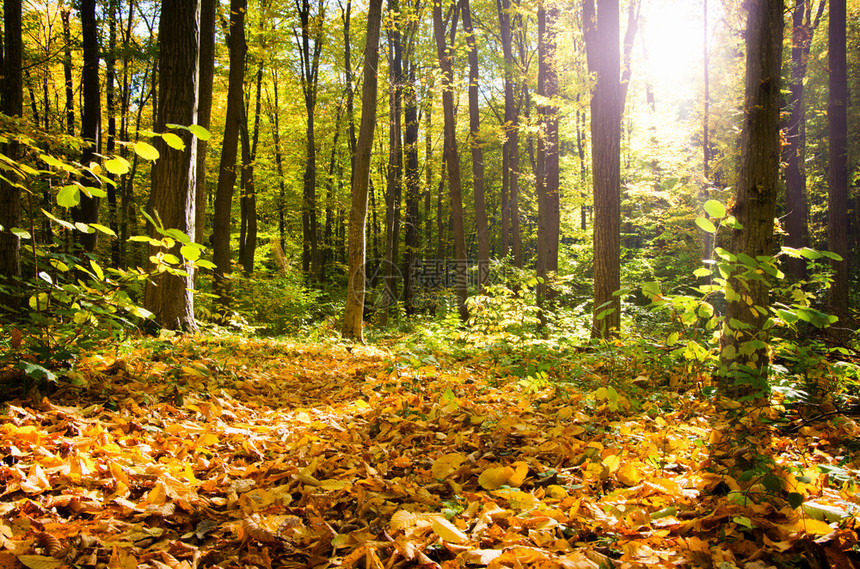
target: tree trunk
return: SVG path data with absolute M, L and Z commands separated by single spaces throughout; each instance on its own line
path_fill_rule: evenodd
M 21 275 L 20 256 L 20 238 L 9 230 L 20 226 L 20 189 L 0 178 L 0 255 L 0 283 L 7 287 L 8 292 L 0 294 L 0 304 L 14 311 L 19 307 L 20 301 L 15 280 Z M 22 60 L 22 13 L 21 0 L 4 0 L 4 45 L 2 95 L 2 110 L 8 116 L 21 117 L 23 108 Z M 18 154 L 17 143 L 9 142 L 3 148 L 4 154 L 14 161 Z
M 201 5 L 200 36 L 200 78 L 198 124 L 207 130 L 211 129 L 211 116 L 213 97 L 215 50 L 216 17 L 218 0 L 202 0 Z M 209 141 L 198 140 L 197 189 L 196 211 L 197 215 L 195 222 L 197 230 L 197 242 L 205 245 L 206 210 L 209 199 L 207 181 L 206 157 Z
M 240 236 L 240 256 L 239 260 L 243 268 L 243 272 L 246 277 L 250 277 L 253 272 L 258 231 L 257 224 L 256 192 L 254 176 L 254 170 L 259 134 L 261 88 L 262 82 L 262 66 L 256 75 L 256 97 L 252 140 L 249 140 L 249 128 L 247 122 L 247 116 L 243 117 L 240 133 L 242 146 L 241 205 L 242 222 L 243 230 Z
M 75 121 L 74 108 L 74 89 L 72 73 L 72 57 L 71 42 L 70 19 L 71 10 L 64 6 L 61 11 L 61 18 L 63 27 L 64 53 L 63 64 L 64 74 L 65 96 L 66 131 L 68 135 L 74 136 L 74 125 Z
M 98 29 L 95 14 L 96 0 L 82 0 L 80 11 L 82 27 L 83 61 L 82 81 L 83 101 L 81 134 L 86 143 L 81 158 L 82 164 L 86 167 L 99 161 L 98 155 L 101 150 L 101 95 L 99 75 L 99 54 Z M 74 221 L 85 223 L 97 223 L 99 219 L 99 199 L 96 195 L 88 196 L 82 192 L 80 204 L 73 212 Z M 79 232 L 80 244 L 85 251 L 93 252 L 96 248 L 98 231 L 91 229 L 89 233 Z M 82 181 L 83 185 L 97 189 L 101 193 L 101 182 L 92 175 L 87 175 Z
M 371 157 L 376 119 L 377 73 L 382 5 L 382 0 L 369 0 L 362 96 L 362 113 L 354 163 L 354 171 L 349 228 L 349 251 L 347 296 L 342 331 L 343 337 L 363 342 L 363 321 L 365 286 L 365 232 L 367 213 L 368 191 Z
M 754 259 L 774 254 L 774 221 L 779 184 L 780 144 L 780 90 L 784 0 L 763 0 L 749 3 L 746 37 L 745 113 L 741 136 L 741 157 L 736 204 L 732 211 L 741 227 L 732 231 L 731 254 L 746 255 Z M 744 277 L 748 270 L 736 269 L 730 276 L 726 288 L 727 307 L 721 341 L 720 370 L 717 383 L 725 395 L 732 396 L 745 395 L 759 391 L 767 379 L 768 363 L 765 332 L 762 328 L 768 318 L 769 284 L 765 279 Z M 760 340 L 760 346 L 747 343 Z
M 828 118 L 829 138 L 828 181 L 828 249 L 843 259 L 839 261 L 831 260 L 831 266 L 834 272 L 833 283 L 829 291 L 829 311 L 840 319 L 835 337 L 846 338 L 852 326 L 848 310 L 849 283 L 848 250 L 848 215 L 847 118 L 848 94 L 846 45 L 846 0 L 830 0 L 828 37 L 829 89 Z
M 230 247 L 232 208 L 232 199 L 237 175 L 236 171 L 240 128 L 243 118 L 243 93 L 246 46 L 244 22 L 247 5 L 247 0 L 231 0 L 230 13 L 230 29 L 228 43 L 230 54 L 230 64 L 228 82 L 227 105 L 217 187 L 215 196 L 212 240 L 215 269 L 214 274 L 214 290 L 222 310 L 226 312 L 232 304 L 230 295 L 231 251 Z
M 804 83 L 812 37 L 825 4 L 825 0 L 821 0 L 815 22 L 810 22 L 811 10 L 810 0 L 796 0 L 792 16 L 792 35 L 791 68 L 788 105 L 790 112 L 785 130 L 785 144 L 783 150 L 783 160 L 786 164 L 785 170 L 786 188 L 786 204 L 785 225 L 786 231 L 785 246 L 800 248 L 809 246 L 808 223 L 808 205 L 806 193 L 805 138 L 806 111 L 804 97 Z M 806 259 L 789 257 L 786 261 L 786 273 L 797 280 L 806 278 Z
M 109 21 L 108 48 L 106 56 L 106 72 L 105 95 L 106 110 L 108 121 L 108 130 L 106 150 L 109 157 L 115 153 L 117 132 L 116 123 L 116 63 L 117 41 L 117 0 L 109 0 L 107 17 Z M 109 225 L 116 235 L 119 235 L 117 200 L 117 184 L 107 184 L 107 193 L 109 212 Z M 120 253 L 120 244 L 118 239 L 112 239 L 111 244 L 111 258 L 113 267 L 119 267 L 121 262 Z M 110 179 L 116 183 L 114 175 L 109 175 Z
M 502 256 L 507 256 L 512 245 L 515 266 L 522 267 L 521 233 L 519 224 L 518 185 L 519 156 L 518 125 L 519 117 L 514 95 L 514 71 L 516 64 L 514 60 L 512 48 L 511 14 L 510 0 L 496 0 L 500 23 L 500 36 L 505 64 L 504 98 L 505 102 L 505 125 L 506 137 L 503 150 L 502 229 Z
M 620 298 L 616 293 L 620 288 L 620 152 L 622 106 L 620 77 L 621 68 L 618 0 L 598 0 L 596 9 L 593 0 L 584 0 L 583 13 L 588 68 L 598 76 L 591 98 L 591 121 L 594 205 L 594 311 L 592 338 L 603 338 L 618 335 L 620 326 Z
M 189 125 L 197 123 L 199 34 L 198 24 L 201 10 L 201 0 L 163 0 L 159 29 L 159 101 L 170 103 L 160 105 L 155 126 L 156 132 L 164 132 L 169 124 Z M 185 144 L 185 150 L 170 149 L 160 138 L 154 141 L 161 157 L 153 164 L 149 211 L 160 218 L 165 228 L 180 230 L 192 240 L 196 238 L 196 196 L 197 138 L 182 130 L 180 134 Z M 162 272 L 146 282 L 144 306 L 154 314 L 156 322 L 168 329 L 197 330 L 193 309 L 193 270 L 188 269 L 185 277 Z M 150 256 L 169 253 L 180 256 L 179 247 L 167 251 L 150 245 Z M 150 236 L 160 238 L 154 227 Z
M 278 217 L 279 241 L 282 251 L 285 247 L 286 227 L 285 209 L 286 211 L 286 190 L 284 177 L 283 158 L 281 146 L 279 119 L 280 115 L 278 88 L 278 76 L 274 69 L 272 79 L 274 104 L 270 106 L 270 122 L 272 126 L 272 132 L 276 165 L 279 184 L 279 189 L 277 205 Z
M 547 7 L 540 5 L 538 10 L 539 60 L 538 94 L 550 104 L 538 106 L 543 133 L 538 142 L 538 175 L 537 183 L 538 205 L 538 235 L 537 274 L 540 279 L 537 288 L 542 323 L 546 326 L 546 314 L 554 293 L 547 280 L 558 271 L 558 260 L 560 229 L 559 160 L 559 129 L 558 108 L 551 102 L 558 95 L 558 79 L 556 69 L 556 24 L 559 10 L 554 4 Z
M 433 3 L 433 25 L 439 63 L 442 74 L 442 94 L 444 125 L 445 149 L 447 156 L 448 180 L 454 236 L 455 257 L 454 287 L 457 298 L 457 306 L 460 317 L 464 322 L 469 318 L 466 303 L 468 291 L 467 270 L 467 259 L 459 158 L 457 147 L 453 91 L 452 55 L 446 43 L 441 5 Z
M 415 69 L 416 65 L 414 60 L 407 63 L 406 83 L 404 93 L 404 115 L 405 123 L 404 136 L 405 158 L 405 195 L 406 208 L 405 217 L 404 256 L 403 268 L 406 312 L 411 316 L 415 313 L 414 299 L 416 290 L 413 280 L 413 269 L 418 258 L 420 243 L 419 235 L 420 219 L 421 183 L 419 169 L 419 124 Z
M 484 161 L 480 138 L 480 123 L 478 94 L 479 72 L 478 55 L 476 41 L 471 19 L 469 0 L 460 0 L 464 31 L 468 45 L 469 73 L 469 87 L 468 91 L 470 126 L 470 144 L 471 148 L 476 231 L 478 246 L 478 286 L 483 290 L 489 276 L 489 266 L 490 248 L 488 222 L 485 201 L 484 174 Z

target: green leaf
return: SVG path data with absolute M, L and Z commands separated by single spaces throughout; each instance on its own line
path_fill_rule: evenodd
M 216 265 L 210 261 L 202 259 L 195 261 L 195 266 L 212 270 L 216 269 Z
M 711 270 L 706 268 L 699 268 L 695 270 L 694 270 L 693 274 L 697 277 L 707 277 L 712 275 Z
M 28 240 L 31 238 L 31 234 L 27 231 L 19 228 L 10 228 L 10 232 L 17 237 L 22 240 Z
M 597 314 L 596 319 L 596 320 L 600 321 L 604 319 L 609 315 L 613 313 L 615 309 L 613 308 L 609 308 L 604 310 L 603 310 Z
M 799 252 L 801 256 L 810 260 L 816 260 L 821 258 L 822 254 L 816 250 L 804 247 Z
M 830 259 L 837 261 L 842 261 L 843 259 L 841 256 L 835 253 L 827 251 L 821 251 L 820 254 Z
M 721 218 L 725 216 L 727 212 L 723 204 L 715 200 L 707 200 L 704 205 L 704 209 L 711 217 L 716 218 Z
M 804 499 L 804 495 L 800 493 L 792 492 L 787 495 L 787 500 L 790 507 L 795 509 L 801 506 Z
M 666 346 L 671 346 L 675 345 L 678 341 L 680 336 L 678 332 L 673 332 L 667 337 L 666 342 Z
M 104 279 L 104 273 L 102 269 L 98 263 L 91 259 L 90 264 L 98 280 L 103 281 Z
M 192 261 L 196 261 L 200 258 L 201 252 L 199 247 L 194 245 L 183 245 L 180 250 L 181 255 L 186 259 Z
M 76 222 L 75 227 L 82 232 L 86 234 L 90 234 L 95 232 L 88 224 L 80 222 Z
M 737 515 L 732 517 L 732 521 L 733 521 L 737 524 L 747 528 L 751 530 L 754 526 L 752 522 L 748 517 L 744 516 Z
M 208 141 L 211 137 L 211 133 L 205 128 L 199 125 L 193 124 L 188 126 L 188 130 L 190 131 L 201 140 Z
M 116 157 L 105 162 L 105 169 L 110 173 L 118 176 L 126 174 L 130 171 L 130 165 L 128 161 L 121 157 Z
M 100 224 L 93 223 L 88 224 L 93 228 L 104 234 L 114 237 L 116 237 L 116 233 L 110 228 Z
M 709 220 L 703 217 L 697 217 L 694 222 L 703 230 L 709 233 L 716 233 L 716 228 L 713 223 Z
M 47 211 L 43 209 L 41 209 L 44 215 L 53 221 L 68 229 L 73 230 L 75 225 L 67 221 L 57 218 Z
M 163 256 L 163 261 L 166 263 L 179 265 L 181 263 L 180 259 L 176 256 L 172 254 L 166 254 L 164 255 Z
M 133 149 L 137 155 L 146 160 L 153 161 L 157 160 L 160 156 L 160 155 L 157 149 L 151 145 L 147 143 L 142 141 L 137 141 L 134 145 Z
M 80 189 L 75 185 L 66 185 L 58 191 L 57 202 L 60 207 L 69 208 L 76 207 L 80 202 Z
M 183 140 L 177 135 L 173 133 L 162 133 L 162 138 L 170 147 L 179 150 L 185 150 L 185 144 Z

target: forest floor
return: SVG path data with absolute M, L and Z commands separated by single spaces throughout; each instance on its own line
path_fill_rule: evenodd
M 135 344 L 133 348 L 84 358 L 68 374 L 74 382 L 46 396 L 36 392 L 3 404 L 0 429 L 0 568 L 107 567 L 111 568 L 282 567 L 539 567 L 544 568 L 673 567 L 745 568 L 858 566 L 857 542 L 857 424 L 839 416 L 779 430 L 761 421 L 774 409 L 746 412 L 732 421 L 697 394 L 696 382 L 629 369 L 630 378 L 607 373 L 598 361 L 577 383 L 556 383 L 566 370 L 550 368 L 548 381 L 523 382 L 486 356 L 463 360 L 398 356 L 385 349 L 201 337 Z

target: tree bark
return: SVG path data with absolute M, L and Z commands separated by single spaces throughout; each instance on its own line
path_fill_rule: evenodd
M 412 279 L 415 262 L 418 257 L 420 244 L 419 235 L 420 220 L 419 213 L 420 199 L 421 195 L 418 152 L 419 138 L 419 125 L 415 70 L 416 62 L 407 60 L 406 82 L 404 92 L 404 117 L 405 123 L 404 136 L 405 158 L 405 198 L 406 206 L 405 217 L 404 258 L 403 267 L 406 313 L 412 315 L 415 311 L 414 303 L 415 289 L 415 284 Z
M 213 97 L 215 50 L 216 17 L 218 0 L 201 0 L 200 38 L 200 82 L 198 110 L 198 125 L 208 130 L 211 128 L 211 116 Z M 197 189 L 196 211 L 197 215 L 195 222 L 198 243 L 204 244 L 206 224 L 206 209 L 209 202 L 208 195 L 206 157 L 209 141 L 198 140 Z
M 371 156 L 376 119 L 377 73 L 380 29 L 381 25 L 382 0 L 369 0 L 362 94 L 362 114 L 356 149 L 349 228 L 349 270 L 347 294 L 342 331 L 343 337 L 363 342 L 363 321 L 365 286 L 365 233 L 367 214 L 368 192 Z
M 0 294 L 0 303 L 14 312 L 19 307 L 20 301 L 15 280 L 21 275 L 20 256 L 20 239 L 9 230 L 20 226 L 20 190 L 4 180 L 0 180 L 0 257 L 0 283 L 7 287 L 7 293 Z M 4 0 L 4 44 L 2 96 L 2 110 L 8 116 L 21 117 L 23 108 L 22 55 L 23 50 L 22 37 L 22 13 L 21 0 Z M 18 149 L 16 143 L 10 142 L 5 145 L 4 152 L 11 160 L 17 159 Z
M 96 0 L 82 0 L 80 11 L 82 27 L 83 61 L 82 81 L 83 103 L 81 126 L 81 134 L 85 144 L 81 159 L 82 164 L 86 167 L 99 161 L 98 155 L 101 150 L 101 96 L 99 72 L 99 51 L 98 30 L 95 12 Z M 74 221 L 85 223 L 97 223 L 99 219 L 99 199 L 96 195 L 90 196 L 82 193 L 80 204 L 73 212 Z M 98 231 L 91 229 L 89 233 L 78 232 L 80 244 L 86 252 L 93 252 L 97 244 Z M 101 192 L 101 183 L 94 175 L 88 175 L 81 181 L 85 186 L 96 188 Z
M 558 260 L 560 229 L 559 158 L 559 129 L 558 108 L 551 102 L 558 95 L 558 79 L 556 69 L 556 24 L 558 16 L 558 7 L 552 3 L 548 8 L 542 4 L 538 7 L 539 63 L 538 94 L 550 104 L 539 106 L 540 122 L 542 126 L 542 134 L 538 141 L 538 169 L 537 186 L 538 208 L 538 232 L 537 275 L 539 279 L 537 290 L 542 325 L 546 325 L 546 314 L 554 293 L 547 280 L 558 271 Z
M 214 290 L 222 310 L 227 311 L 232 303 L 230 294 L 231 252 L 230 245 L 232 210 L 232 201 L 237 174 L 236 170 L 240 130 L 243 117 L 243 93 L 246 46 L 244 21 L 248 0 L 231 0 L 230 13 L 230 29 L 228 43 L 230 54 L 230 64 L 228 82 L 227 105 L 217 187 L 215 196 L 212 240 L 215 269 L 214 274 Z
M 503 148 L 502 231 L 502 256 L 506 258 L 512 246 L 515 266 L 522 267 L 522 251 L 518 201 L 519 141 L 519 118 L 514 93 L 515 80 L 514 71 L 516 66 L 512 50 L 511 9 L 510 0 L 496 0 L 500 23 L 500 36 L 505 64 L 504 98 L 505 102 L 505 126 L 506 137 Z
M 829 88 L 828 118 L 829 140 L 828 179 L 828 247 L 831 252 L 840 256 L 842 261 L 831 260 L 831 266 L 834 272 L 832 284 L 829 290 L 829 308 L 831 313 L 839 317 L 839 323 L 835 336 L 844 339 L 851 327 L 848 310 L 849 283 L 848 260 L 848 215 L 847 118 L 848 94 L 846 45 L 846 0 L 830 0 L 828 38 Z
M 71 42 L 70 19 L 71 10 L 64 5 L 61 11 L 61 18 L 63 27 L 64 55 L 63 62 L 64 74 L 65 96 L 66 131 L 70 136 L 74 136 L 75 117 L 74 112 L 74 88 L 72 74 L 72 57 Z
M 603 338 L 618 335 L 620 326 L 620 298 L 616 293 L 620 288 L 620 152 L 622 106 L 620 74 L 621 68 L 618 0 L 598 0 L 596 9 L 593 0 L 584 0 L 583 15 L 588 65 L 590 71 L 596 73 L 597 79 L 591 101 L 591 121 L 594 205 L 594 311 L 592 337 Z
M 109 157 L 114 154 L 116 147 L 117 128 L 116 121 L 116 63 L 117 41 L 117 0 L 108 0 L 108 49 L 106 55 L 105 99 L 108 124 L 106 151 Z M 119 235 L 117 198 L 117 190 L 118 184 L 107 184 L 107 191 L 109 215 L 109 225 L 116 235 Z M 111 258 L 113 267 L 119 267 L 121 263 L 120 250 L 120 244 L 118 239 L 112 239 L 111 244 Z M 116 182 L 114 175 L 109 175 L 110 179 Z
M 439 63 L 442 73 L 442 94 L 444 125 L 445 149 L 447 156 L 448 180 L 454 237 L 455 256 L 454 288 L 457 299 L 457 307 L 461 320 L 466 321 L 469 315 L 466 305 L 468 291 L 467 270 L 467 259 L 459 158 L 457 147 L 453 92 L 452 56 L 446 42 L 442 13 L 440 4 L 434 3 L 433 10 L 433 25 Z
M 256 75 L 256 96 L 253 132 L 249 135 L 248 116 L 243 116 L 240 132 L 242 147 L 241 200 L 242 229 L 240 236 L 240 251 L 239 260 L 243 268 L 243 274 L 249 278 L 253 272 L 258 230 L 257 225 L 256 190 L 254 176 L 254 170 L 259 134 L 261 88 L 262 80 L 262 66 Z M 319 281 L 319 273 L 316 274 Z
M 169 124 L 189 125 L 197 123 L 197 112 L 199 80 L 199 22 L 202 0 L 163 0 L 159 29 L 159 98 L 160 104 L 155 125 L 156 132 L 164 132 Z M 152 214 L 159 216 L 165 228 L 182 230 L 193 242 L 196 236 L 196 195 L 197 139 L 188 132 L 180 131 L 186 149 L 182 151 L 169 148 L 160 138 L 154 141 L 161 157 L 152 165 L 152 182 L 149 209 Z M 183 276 L 162 272 L 147 282 L 144 295 L 144 306 L 154 314 L 156 322 L 169 329 L 197 330 L 193 309 L 193 271 L 187 268 L 187 274 Z M 150 255 L 155 256 L 169 252 L 179 257 L 179 246 L 167 252 L 159 247 L 150 246 Z M 154 237 L 162 238 L 153 228 L 150 234 Z
M 741 227 L 732 231 L 731 253 L 738 256 L 745 255 L 755 259 L 761 256 L 771 257 L 774 252 L 774 221 L 779 184 L 780 144 L 779 116 L 784 0 L 762 0 L 749 3 L 746 36 L 746 51 L 745 113 L 741 136 L 741 158 L 736 203 L 732 211 Z M 727 308 L 723 328 L 718 386 L 728 397 L 754 393 L 767 378 L 768 362 L 764 325 L 768 317 L 769 285 L 767 280 L 745 277 L 746 270 L 739 268 L 731 274 L 726 287 Z M 761 347 L 746 343 L 761 340 Z
M 468 48 L 469 72 L 469 86 L 468 91 L 470 126 L 470 140 L 472 163 L 473 188 L 476 230 L 478 246 L 478 286 L 483 290 L 489 276 L 489 266 L 490 248 L 488 222 L 485 201 L 484 172 L 484 161 L 480 138 L 480 122 L 478 94 L 479 68 L 476 37 L 473 29 L 470 9 L 469 0 L 460 0 L 463 26 Z

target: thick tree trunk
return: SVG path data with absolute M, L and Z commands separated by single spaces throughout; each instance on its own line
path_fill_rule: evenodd
M 828 191 L 828 249 L 841 257 L 841 261 L 830 261 L 834 274 L 833 283 L 829 291 L 829 310 L 840 319 L 835 336 L 845 339 L 852 326 L 848 310 L 849 283 L 848 250 L 848 215 L 847 118 L 848 94 L 846 45 L 846 0 L 830 0 L 828 38 L 829 88 L 828 121 L 829 130 Z
M 98 29 L 95 14 L 96 0 L 81 0 L 81 12 L 83 55 L 82 85 L 83 99 L 81 134 L 86 142 L 81 159 L 82 164 L 86 166 L 99 161 L 98 155 L 101 151 L 101 95 L 99 75 L 99 54 Z M 73 213 L 75 221 L 86 223 L 96 223 L 99 219 L 99 199 L 96 195 L 88 196 L 82 193 L 80 203 Z M 92 252 L 96 248 L 98 231 L 92 230 L 88 233 L 78 232 L 80 244 L 85 251 Z M 101 182 L 93 176 L 86 176 L 82 181 L 85 186 L 97 188 L 101 194 Z
M 621 93 L 621 68 L 618 0 L 598 0 L 596 9 L 593 0 L 584 0 L 583 13 L 586 47 L 589 70 L 596 73 L 597 79 L 591 101 L 591 117 L 594 211 L 594 313 L 592 337 L 604 338 L 618 334 L 620 326 L 620 298 L 616 293 L 620 288 L 620 151 L 622 106 Z
M 732 212 L 742 227 L 732 231 L 731 254 L 746 255 L 754 259 L 764 256 L 769 257 L 774 253 L 774 221 L 779 184 L 780 146 L 780 91 L 784 0 L 762 0 L 749 3 L 746 37 L 745 115 L 741 137 L 741 159 L 736 202 Z M 745 269 L 738 269 L 730 276 L 726 288 L 727 307 L 721 343 L 719 386 L 726 395 L 735 396 L 757 392 L 763 386 L 755 383 L 766 381 L 768 366 L 766 332 L 762 329 L 768 317 L 769 285 L 765 279 L 744 277 Z M 760 346 L 747 349 L 753 341 L 763 342 Z
M 461 320 L 466 321 L 469 315 L 466 303 L 468 293 L 467 266 L 467 259 L 459 157 L 457 148 L 453 90 L 452 56 L 446 43 L 441 5 L 434 3 L 433 12 L 434 32 L 439 63 L 442 73 L 442 94 L 444 125 L 445 149 L 447 156 L 448 180 L 453 228 L 455 253 L 454 288 L 457 299 L 457 307 Z
M 164 132 L 169 124 L 189 125 L 197 123 L 198 88 L 199 22 L 202 0 L 163 0 L 159 29 L 159 100 L 167 103 L 160 106 L 155 125 L 156 132 Z M 185 150 L 170 149 L 160 138 L 154 142 L 161 156 L 153 165 L 149 211 L 160 218 L 165 228 L 178 229 L 194 240 L 196 236 L 196 196 L 197 138 L 181 130 L 180 134 L 185 144 Z M 153 313 L 156 321 L 162 326 L 169 329 L 197 330 L 193 309 L 193 271 L 189 269 L 186 276 L 178 276 L 164 272 L 147 281 L 144 297 L 144 306 Z M 150 256 L 168 253 L 180 256 L 178 247 L 169 251 L 150 246 Z M 161 238 L 153 228 L 150 235 Z
M 20 226 L 20 189 L 1 179 L 0 181 L 0 255 L 0 283 L 7 287 L 8 293 L 0 294 L 0 304 L 14 311 L 19 307 L 20 299 L 16 293 L 17 285 L 14 280 L 21 276 L 20 257 L 20 238 L 9 230 Z M 21 0 L 4 0 L 4 52 L 2 72 L 2 111 L 9 116 L 22 116 L 23 104 L 22 59 L 22 13 Z M 17 158 L 18 149 L 14 141 L 4 145 L 3 152 L 13 160 Z
M 230 52 L 230 64 L 228 82 L 227 105 L 217 187 L 215 196 L 212 240 L 215 269 L 214 274 L 214 291 L 223 310 L 229 309 L 231 302 L 229 276 L 231 272 L 231 251 L 230 247 L 232 208 L 232 201 L 237 174 L 236 170 L 240 130 L 243 117 L 243 92 L 246 46 L 244 24 L 247 0 L 231 0 L 230 12 L 231 16 L 228 44 Z
M 483 290 L 489 275 L 489 264 L 490 248 L 488 222 L 485 201 L 484 174 L 484 161 L 480 138 L 480 123 L 478 93 L 479 73 L 478 55 L 476 40 L 472 24 L 469 0 L 460 0 L 464 31 L 468 45 L 469 73 L 469 86 L 468 90 L 470 127 L 470 140 L 472 163 L 473 187 L 476 229 L 478 246 L 478 286 Z
M 347 294 L 342 331 L 344 337 L 363 342 L 363 322 L 365 287 L 365 232 L 367 213 L 368 191 L 371 157 L 376 119 L 376 102 L 378 79 L 377 74 L 379 41 L 381 22 L 382 0 L 369 0 L 362 98 L 362 113 L 354 163 L 354 173 L 352 189 L 352 202 L 349 226 L 349 270 Z

